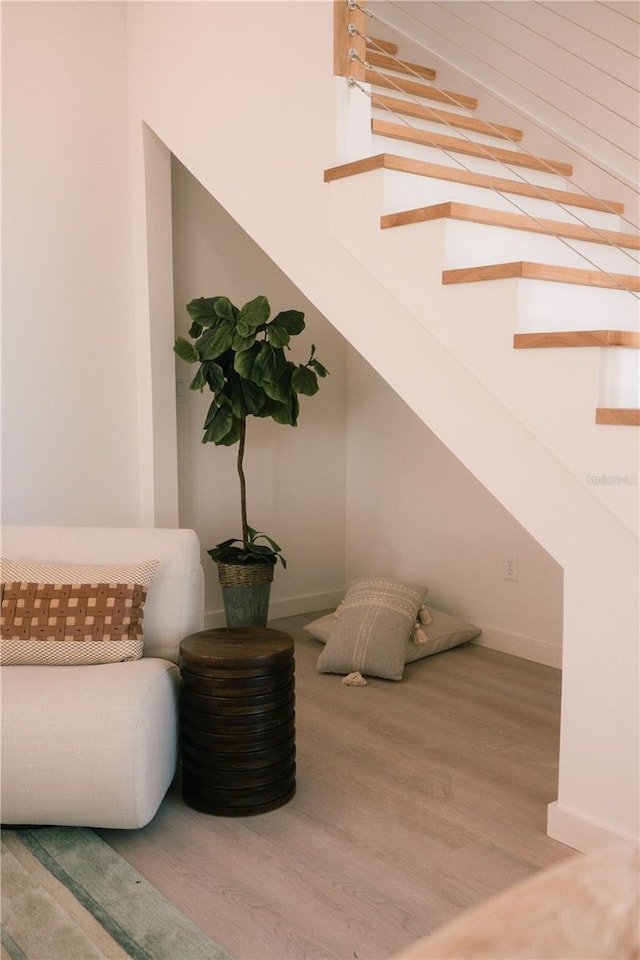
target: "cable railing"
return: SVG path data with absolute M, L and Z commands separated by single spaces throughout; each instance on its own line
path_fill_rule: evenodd
M 525 80 L 531 70 L 540 65 L 521 49 L 517 50 L 474 22 L 468 21 L 456 11 L 455 6 L 449 3 L 446 8 L 447 15 L 457 21 L 457 26 L 465 26 L 473 31 L 473 35 L 482 42 L 489 40 L 500 47 L 502 53 L 506 56 L 515 53 L 519 59 L 523 61 L 527 68 L 520 77 L 506 71 L 493 60 L 485 59 L 475 47 L 466 46 L 454 38 L 450 32 L 444 32 L 429 21 L 429 33 L 453 48 L 466 58 L 471 56 L 475 62 L 508 82 L 510 87 L 516 88 L 525 94 L 533 96 L 547 107 L 552 107 L 566 119 L 578 123 L 585 133 L 597 133 L 597 136 L 636 162 L 637 155 L 624 148 L 621 144 L 611 139 L 607 132 L 590 127 L 582 120 L 577 118 L 556 99 L 552 102 Z M 542 38 L 557 49 L 559 56 L 569 55 L 589 66 L 589 61 L 582 57 L 575 49 L 569 50 L 551 38 L 534 29 L 530 24 L 526 24 L 527 34 L 535 37 Z M 602 100 L 592 93 L 588 95 L 589 105 L 606 111 L 607 117 L 614 116 L 623 121 L 629 122 L 629 118 L 615 109 L 613 105 Z M 559 73 L 555 74 L 546 63 L 544 73 L 574 93 L 587 96 L 581 88 Z M 393 10 L 400 8 L 406 17 L 411 17 L 418 26 L 425 26 L 425 21 L 420 20 L 413 10 L 409 12 L 394 0 L 383 0 Z M 507 19 L 516 26 L 525 27 L 524 22 L 513 16 L 501 5 L 498 11 L 501 18 Z M 605 75 L 632 93 L 637 94 L 639 88 L 609 74 Z M 582 152 L 577 144 L 572 147 L 576 153 L 585 159 L 593 161 L 593 157 Z M 368 14 L 398 32 L 399 28 L 368 11 Z M 609 169 L 607 174 L 625 186 L 630 184 Z M 545 128 L 536 122 L 534 117 L 529 116 L 529 123 L 541 130 Z M 554 6 L 553 14 L 567 20 Z M 619 56 L 630 55 L 625 51 L 616 49 Z M 607 73 L 599 66 L 599 74 Z M 636 77 L 640 75 L 636 63 Z M 636 62 L 638 58 L 637 52 L 635 56 Z
M 345 32 L 342 43 L 346 43 L 346 71 L 335 71 L 347 76 L 349 87 L 356 88 L 370 99 L 372 106 L 385 111 L 410 129 L 419 130 L 429 146 L 429 133 L 389 106 L 380 97 L 363 86 L 366 77 L 369 86 L 375 86 L 375 77 L 383 78 L 385 88 L 395 88 L 407 100 L 420 106 L 424 121 L 431 115 L 439 125 L 444 125 L 455 131 L 456 138 L 472 144 L 476 152 L 497 163 L 522 183 L 531 184 L 530 180 L 516 167 L 495 153 L 490 146 L 472 138 L 439 110 L 432 108 L 422 99 L 410 93 L 386 73 L 380 71 L 366 59 L 366 48 L 378 51 L 400 67 L 403 74 L 415 77 L 420 83 L 424 83 L 424 77 L 365 32 L 367 19 L 384 23 L 382 19 L 368 10 L 356 0 L 338 4 L 349 12 L 340 29 Z M 490 183 L 489 188 L 536 226 L 539 232 L 552 236 L 611 282 L 616 287 L 628 292 L 636 299 L 640 299 L 639 295 L 621 282 L 620 278 L 598 264 L 568 240 L 554 232 L 542 218 L 536 216 L 516 202 L 510 193 Z M 541 184 L 535 183 L 537 195 L 571 216 L 573 220 L 586 228 L 598 237 L 598 241 L 618 251 L 637 267 L 639 261 L 628 249 L 611 239 L 606 232 L 582 219 L 575 211 L 570 209 Z M 507 142 L 523 155 L 534 159 L 539 169 L 558 174 L 550 162 L 523 148 L 519 141 L 509 134 L 508 128 L 483 120 L 484 133 L 495 135 Z M 635 225 L 605 201 L 594 196 L 571 176 L 563 177 L 574 189 L 589 200 L 607 208 L 628 224 Z M 432 146 L 448 157 L 455 165 L 469 173 L 477 172 L 457 155 L 434 140 Z M 465 108 L 466 104 L 456 99 L 455 95 L 431 83 L 430 88 L 438 91 L 438 99 L 458 108 Z M 358 76 L 350 75 L 349 65 L 353 65 Z

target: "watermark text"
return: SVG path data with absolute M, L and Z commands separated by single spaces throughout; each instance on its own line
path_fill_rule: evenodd
M 586 474 L 586 485 L 621 486 L 636 487 L 640 486 L 640 474 L 615 474 L 600 473 L 596 474 Z

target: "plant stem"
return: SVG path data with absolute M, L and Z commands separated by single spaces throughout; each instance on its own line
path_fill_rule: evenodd
M 241 421 L 239 445 L 237 463 L 237 468 L 240 480 L 241 505 L 242 527 L 242 538 L 245 549 L 248 549 L 248 529 L 246 499 L 246 485 L 243 467 L 243 460 L 245 444 L 246 428 L 246 417 L 243 417 Z

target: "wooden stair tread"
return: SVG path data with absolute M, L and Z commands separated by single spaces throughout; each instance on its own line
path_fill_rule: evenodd
M 379 48 L 387 53 L 394 55 L 398 54 L 398 46 L 396 43 L 378 38 L 371 37 L 371 42 L 375 45 L 374 49 Z
M 478 103 L 476 98 L 471 97 L 444 90 L 401 77 L 387 77 L 374 70 L 365 70 L 365 81 L 375 86 L 389 88 L 427 99 L 454 104 L 467 109 L 476 109 Z
M 555 331 L 535 333 L 523 333 L 514 335 L 513 345 L 515 349 L 581 347 L 619 347 L 640 349 L 640 333 L 631 331 L 605 329 L 607 330 Z
M 432 122 L 441 123 L 499 138 L 520 141 L 524 131 L 500 124 L 495 124 L 472 117 L 440 110 L 436 108 L 395 97 L 372 93 L 371 97 L 372 105 L 398 114 L 405 115 Z
M 442 280 L 443 284 L 450 284 L 510 278 L 536 279 L 557 282 L 640 292 L 640 277 L 625 274 L 609 273 L 523 261 L 482 265 L 442 271 Z
M 383 153 L 329 168 L 324 172 L 324 181 L 328 182 L 376 169 L 385 169 L 491 189 L 514 194 L 555 201 L 568 205 L 620 214 L 624 213 L 624 205 L 616 201 L 592 198 L 585 195 L 496 176 L 481 174 L 387 153 Z
M 442 135 L 421 129 L 414 129 L 387 121 L 374 119 L 371 123 L 373 133 L 391 138 L 438 148 L 481 158 L 488 159 L 536 170 L 556 173 L 562 176 L 571 176 L 573 172 L 572 165 L 557 161 L 535 157 L 528 154 Z
M 632 408 L 598 408 L 596 411 L 596 424 L 602 425 L 629 426 L 640 426 L 640 409 Z
M 436 71 L 428 67 L 402 60 L 397 59 L 392 56 L 380 52 L 368 47 L 366 51 L 366 59 L 372 66 L 386 69 L 415 76 L 416 75 L 428 80 L 434 80 L 436 76 Z
M 445 202 L 387 215 L 381 216 L 381 227 L 385 229 L 393 227 L 444 218 L 453 219 L 493 226 L 551 235 L 578 240 L 614 245 L 627 249 L 640 250 L 640 236 L 624 232 L 600 229 L 573 223 L 537 217 L 532 219 L 526 215 L 456 202 Z
M 610 273 L 524 261 L 481 265 L 443 271 L 443 283 L 450 284 L 510 278 L 536 279 L 550 281 L 633 291 L 640 291 L 640 278 L 632 275 Z

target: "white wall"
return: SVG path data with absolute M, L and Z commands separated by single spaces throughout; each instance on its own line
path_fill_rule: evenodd
M 553 666 L 562 666 L 562 569 L 453 455 L 364 360 L 350 350 L 348 372 L 349 383 L 347 537 L 347 576 L 392 575 L 425 583 L 429 589 L 428 602 L 438 608 L 463 617 L 484 628 L 480 643 Z M 505 552 L 517 556 L 518 581 L 505 581 L 502 568 Z
M 37 3 L 4 3 L 2 7 L 3 237 L 2 341 L 3 349 L 2 504 L 5 523 L 137 524 L 139 516 L 135 341 L 132 336 L 132 286 L 127 105 L 127 73 L 123 6 L 119 4 Z
M 278 566 L 272 592 L 272 614 L 295 609 L 307 612 L 327 608 L 342 594 L 346 579 L 372 574 L 422 579 L 429 585 L 432 604 L 483 626 L 482 643 L 559 667 L 561 663 L 562 621 L 562 573 L 557 564 L 446 448 L 366 362 L 343 339 L 176 158 L 172 164 L 176 331 L 185 336 L 190 323 L 184 305 L 194 297 L 225 293 L 238 305 L 266 291 L 274 312 L 291 307 L 304 309 L 307 323 L 303 353 L 313 341 L 331 372 L 314 399 L 303 398 L 299 428 L 291 430 L 260 419 L 250 418 L 246 462 L 250 524 L 275 536 L 291 564 L 286 573 Z M 203 422 L 211 396 L 187 390 L 194 368 L 177 359 L 180 524 L 197 530 L 205 548 L 240 531 L 236 461 L 237 449 L 201 444 Z M 220 595 L 213 563 L 204 554 L 208 616 L 211 623 L 220 619 Z M 507 583 L 501 574 L 504 551 L 515 553 L 519 563 L 519 581 Z
M 244 467 L 247 483 L 248 523 L 277 540 L 287 561 L 286 571 L 278 563 L 271 592 L 270 617 L 325 609 L 341 600 L 345 577 L 345 483 L 346 360 L 344 339 L 178 160 L 172 163 L 175 309 L 177 333 L 185 337 L 191 323 L 184 305 L 197 296 L 227 295 L 238 307 L 262 293 L 268 297 L 273 316 L 282 309 L 302 309 L 307 329 L 292 344 L 291 360 L 306 363 L 313 342 L 319 358 L 329 370 L 329 377 L 320 380 L 320 391 L 313 397 L 300 397 L 300 416 L 296 429 L 252 416 L 248 421 Z M 201 444 L 202 426 L 212 397 L 208 390 L 202 394 L 187 389 L 196 369 L 176 358 L 178 389 L 178 442 L 180 525 L 195 528 L 201 539 L 207 588 L 206 608 L 211 625 L 222 622 L 220 590 L 215 565 L 203 551 L 228 538 L 241 536 L 239 484 L 236 465 L 238 448 Z

